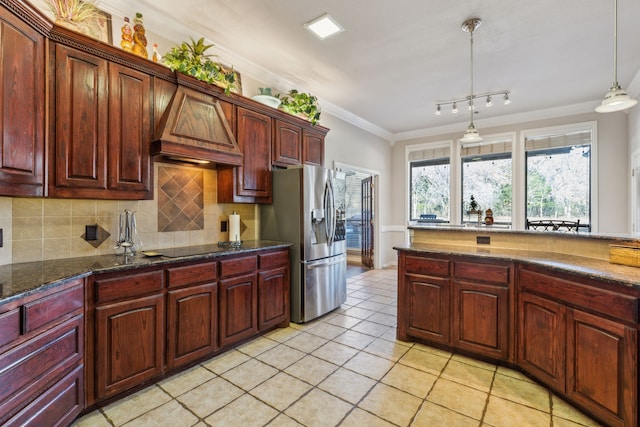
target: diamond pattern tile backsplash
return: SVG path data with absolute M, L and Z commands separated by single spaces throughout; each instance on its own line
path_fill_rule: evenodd
M 158 191 L 158 232 L 204 230 L 204 223 L 203 172 L 199 170 L 159 166 L 157 179 Z

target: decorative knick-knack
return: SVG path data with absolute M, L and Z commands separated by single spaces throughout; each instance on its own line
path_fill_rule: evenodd
M 485 214 L 485 225 L 493 225 L 494 221 L 492 209 L 486 209 Z
M 132 52 L 133 46 L 133 31 L 129 23 L 129 18 L 125 16 L 124 20 L 124 24 L 121 29 L 121 42 L 120 44 L 122 49 L 129 52 Z
M 136 17 L 134 19 L 133 46 L 133 53 L 144 58 L 148 58 L 148 53 L 146 48 L 147 42 L 145 34 L 145 30 L 143 24 L 143 18 L 141 13 L 136 13 Z
M 160 62 L 161 57 L 159 53 L 158 52 L 158 47 L 157 43 L 154 43 L 153 46 L 152 61 L 155 62 Z

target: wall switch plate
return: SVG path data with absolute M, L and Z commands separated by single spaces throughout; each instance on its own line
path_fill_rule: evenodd
M 228 230 L 228 221 L 226 220 L 222 220 L 221 223 L 221 232 L 227 232 Z
M 98 226 L 97 224 L 95 225 L 86 225 L 85 228 L 85 240 L 88 241 L 94 241 L 98 239 Z
M 490 243 L 490 236 L 477 236 L 476 239 L 477 244 L 485 244 L 489 245 Z

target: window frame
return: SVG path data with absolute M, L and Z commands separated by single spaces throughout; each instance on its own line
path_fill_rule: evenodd
M 436 222 L 451 223 L 452 206 L 451 199 L 451 157 L 446 158 L 443 158 L 420 160 L 409 161 L 409 194 L 408 192 L 409 200 L 409 221 L 418 221 L 420 218 L 412 218 L 413 206 L 413 176 L 412 172 L 414 167 L 448 165 L 450 174 L 449 179 L 449 217 L 445 219 L 444 218 Z

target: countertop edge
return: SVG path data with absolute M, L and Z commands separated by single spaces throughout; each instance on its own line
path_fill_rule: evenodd
M 102 274 L 181 263 L 210 260 L 225 256 L 249 254 L 270 250 L 289 248 L 293 245 L 288 242 L 258 240 L 245 242 L 247 246 L 239 248 L 223 248 L 217 249 L 212 245 L 204 245 L 159 249 L 159 253 L 172 253 L 172 256 L 165 256 L 149 257 L 139 254 L 127 258 L 122 255 L 106 255 L 61 259 L 12 264 L 0 266 L 0 305 L 4 305 L 13 301 L 46 291 L 75 279 L 84 278 L 97 274 Z M 13 282 L 23 282 L 22 286 L 18 286 L 19 290 L 12 290 L 17 284 Z M 10 288 L 10 294 L 3 296 L 6 288 Z M 190 250 L 198 253 L 189 253 Z M 206 250 L 210 247 L 211 251 Z
M 459 256 L 473 256 L 488 259 L 512 261 L 525 264 L 542 266 L 554 270 L 599 280 L 629 288 L 640 290 L 640 268 L 610 263 L 606 261 L 591 258 L 538 251 L 507 249 L 491 249 L 468 247 L 460 247 L 432 244 L 414 244 L 410 246 L 394 246 L 393 250 L 415 253 L 426 254 L 431 253 L 435 254 Z

